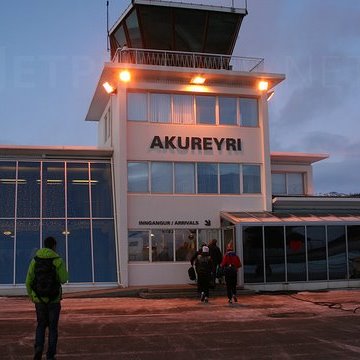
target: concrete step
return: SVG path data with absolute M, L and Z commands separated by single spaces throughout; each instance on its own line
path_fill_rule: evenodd
M 170 289 L 166 288 L 158 289 L 151 288 L 146 291 L 139 292 L 139 297 L 146 299 L 183 298 L 196 298 L 199 296 L 197 291 L 197 287 L 193 286 L 192 288 L 175 289 L 175 288 Z M 215 289 L 210 289 L 210 296 L 213 297 L 222 296 L 226 296 L 226 285 L 217 285 Z M 237 292 L 239 296 L 244 295 L 250 294 L 254 294 L 254 291 L 242 288 L 238 288 Z

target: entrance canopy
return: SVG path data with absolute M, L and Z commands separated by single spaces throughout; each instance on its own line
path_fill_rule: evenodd
M 305 213 L 294 213 L 288 212 L 284 213 L 262 212 L 221 212 L 221 219 L 229 222 L 233 224 L 260 224 L 264 223 L 268 224 L 273 223 L 271 224 L 283 225 L 291 223 L 350 223 L 360 223 L 360 210 L 359 212 L 337 213 L 324 212 L 324 213 L 311 212 Z

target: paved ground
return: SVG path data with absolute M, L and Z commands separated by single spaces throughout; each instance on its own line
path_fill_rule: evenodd
M 193 299 L 162 299 L 156 300 L 133 298 L 67 298 L 63 299 L 57 359 L 87 359 L 165 360 L 238 359 L 327 359 L 360 359 L 360 289 L 323 292 L 305 292 L 289 295 L 284 294 L 242 295 L 237 304 L 229 305 L 224 297 L 212 298 L 207 305 Z M 35 324 L 34 308 L 26 298 L 4 298 L 0 299 L 0 359 L 31 359 Z

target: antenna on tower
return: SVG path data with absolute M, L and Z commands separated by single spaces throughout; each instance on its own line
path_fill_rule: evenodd
M 109 53 L 110 48 L 109 43 L 109 1 L 106 1 L 106 5 L 107 9 L 106 13 L 107 33 L 107 50 Z

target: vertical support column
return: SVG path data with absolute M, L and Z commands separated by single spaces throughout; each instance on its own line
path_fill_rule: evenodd
M 271 171 L 270 150 L 269 133 L 268 110 L 267 96 L 266 92 L 260 96 L 259 101 L 259 125 L 261 130 L 262 140 L 261 138 L 262 154 L 262 161 L 263 165 L 261 175 L 261 182 L 263 198 L 263 211 L 272 211 L 272 200 L 271 177 Z
M 114 217 L 116 226 L 118 257 L 118 282 L 126 288 L 128 285 L 128 252 L 127 211 L 127 130 L 126 87 L 119 81 L 117 89 L 117 95 L 112 100 L 112 122 L 111 135 L 114 151 L 113 155 L 114 187 L 115 211 Z

